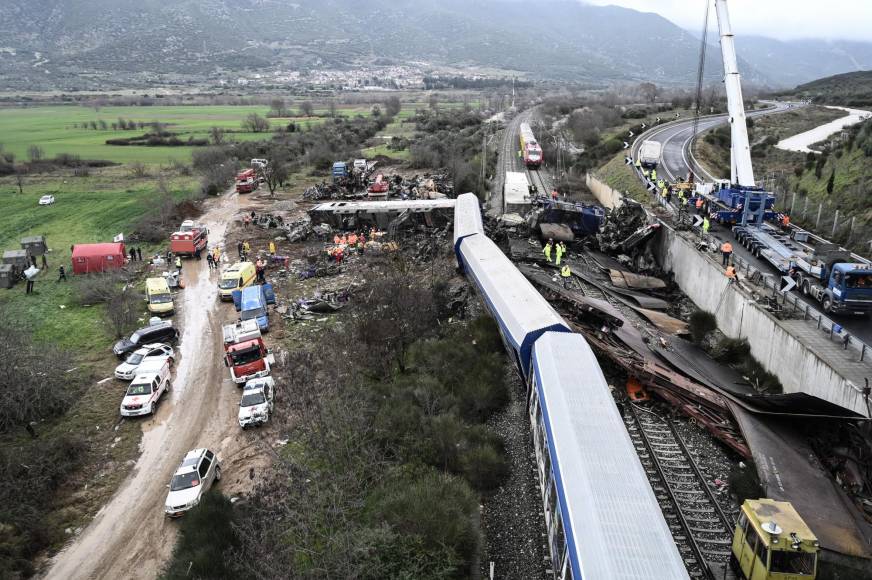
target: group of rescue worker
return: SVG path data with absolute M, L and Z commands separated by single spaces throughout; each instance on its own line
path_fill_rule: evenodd
M 568 288 L 570 279 L 572 275 L 571 269 L 568 263 L 564 262 L 561 267 L 561 262 L 567 251 L 566 244 L 561 241 L 556 243 L 550 237 L 543 250 L 546 260 L 549 264 L 554 263 L 559 269 L 560 275 L 562 279 L 564 288 Z M 552 263 L 552 253 L 556 259 Z

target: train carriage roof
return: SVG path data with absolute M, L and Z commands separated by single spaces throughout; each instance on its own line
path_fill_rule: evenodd
M 473 279 L 500 327 L 506 340 L 517 354 L 521 372 L 525 376 L 529 373 L 531 350 L 534 342 L 542 333 L 549 330 L 571 332 L 567 324 L 515 266 L 491 240 L 482 234 L 469 236 L 461 240 L 459 254 L 468 276 Z
M 595 578 L 665 580 L 686 579 L 688 574 L 613 399 L 595 356 L 584 338 L 577 334 L 548 333 L 541 336 L 535 343 L 533 368 L 546 426 L 564 522 L 574 522 L 566 528 L 567 541 L 576 555 L 573 578 Z

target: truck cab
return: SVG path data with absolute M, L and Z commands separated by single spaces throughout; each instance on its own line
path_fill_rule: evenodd
M 790 503 L 767 499 L 745 500 L 736 524 L 731 548 L 730 565 L 741 578 L 767 580 L 815 580 L 818 566 L 819 541 Z
M 231 377 L 234 382 L 240 385 L 251 379 L 269 376 L 273 357 L 268 352 L 262 338 L 258 337 L 248 340 L 244 340 L 226 347 L 225 354 L 225 364 L 230 370 Z
M 256 320 L 261 332 L 266 332 L 269 328 L 269 315 L 267 307 L 270 304 L 275 304 L 275 296 L 271 284 L 258 285 L 251 286 L 232 292 L 235 307 L 240 314 L 241 321 L 252 320 Z
M 238 173 L 236 177 L 236 189 L 237 193 L 250 193 L 256 190 L 259 184 L 256 170 L 252 168 L 248 168 Z
M 836 263 L 830 269 L 826 292 L 821 301 L 825 312 L 864 314 L 872 312 L 872 267 L 859 263 Z

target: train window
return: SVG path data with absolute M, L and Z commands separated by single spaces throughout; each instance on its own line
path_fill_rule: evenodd
M 747 533 L 747 528 L 748 520 L 746 516 L 743 511 L 743 513 L 741 513 L 737 523 L 737 527 L 738 527 L 744 532 L 742 533 Z
M 768 550 L 761 538 L 757 538 L 755 553 L 760 562 L 768 569 Z
M 554 533 L 552 542 L 553 552 L 556 556 L 556 561 L 558 564 L 564 561 L 566 550 L 566 542 L 565 535 L 562 523 L 562 518 L 559 510 L 556 506 L 553 513 L 554 527 Z
M 772 551 L 771 573 L 783 573 L 795 575 L 813 575 L 815 568 L 816 555 L 812 553 L 798 552 Z

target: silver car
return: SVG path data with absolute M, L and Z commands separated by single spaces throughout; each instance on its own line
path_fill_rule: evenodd
M 199 504 L 203 496 L 215 482 L 221 480 L 221 471 L 219 459 L 214 453 L 204 447 L 187 452 L 171 480 L 167 497 L 165 501 L 165 514 L 170 517 L 179 517 Z

